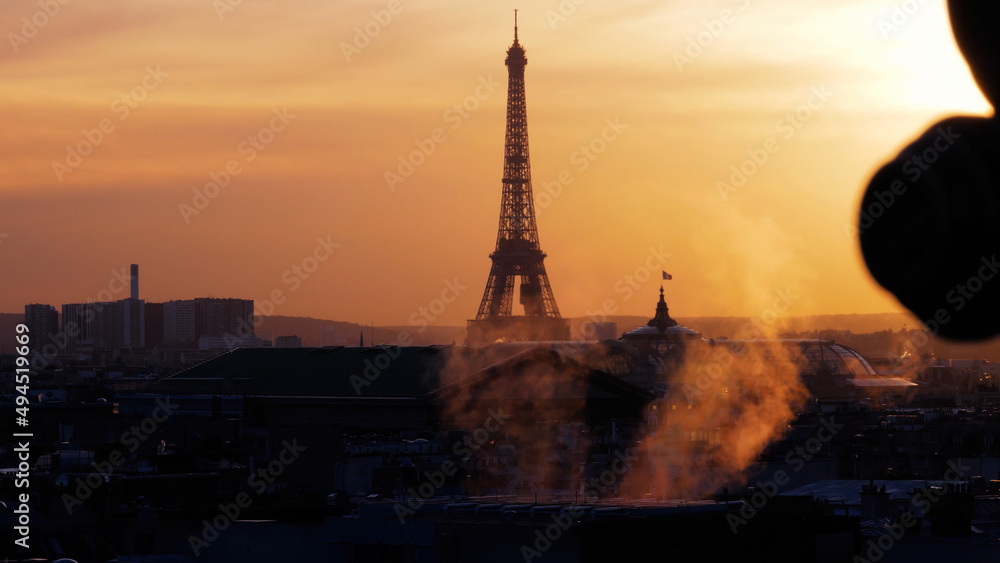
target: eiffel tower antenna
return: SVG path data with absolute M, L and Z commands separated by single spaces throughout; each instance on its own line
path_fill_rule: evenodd
M 517 39 L 517 14 L 515 9 L 515 36 L 513 45 L 508 49 L 505 64 L 508 69 L 508 98 L 500 217 L 496 249 L 490 256 L 492 264 L 486 287 L 476 318 L 469 321 L 467 344 L 486 344 L 499 340 L 569 340 L 569 323 L 561 318 L 543 263 L 546 256 L 540 249 L 532 195 L 524 83 L 524 70 L 527 63 L 525 51 Z M 513 314 L 514 284 L 519 281 L 519 302 L 523 307 L 523 315 Z

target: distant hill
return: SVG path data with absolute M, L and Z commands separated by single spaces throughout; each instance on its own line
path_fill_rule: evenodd
M 846 330 L 856 333 L 868 333 L 889 330 L 897 331 L 906 328 L 911 329 L 921 327 L 911 316 L 901 313 L 820 315 L 815 316 L 782 318 L 779 323 L 781 331 L 791 331 Z M 751 319 L 735 317 L 699 317 L 677 319 L 679 323 L 698 330 L 710 338 L 721 337 L 738 338 L 743 328 Z
M 331 326 L 343 345 L 357 345 L 362 331 L 366 345 L 371 341 L 372 328 L 354 323 L 299 317 L 274 316 L 265 318 L 257 333 L 273 338 L 285 335 L 296 335 L 303 339 L 303 346 L 319 346 L 321 333 L 324 326 Z M 863 315 L 827 315 L 811 317 L 791 317 L 783 327 L 789 331 L 838 330 L 848 330 L 857 333 L 877 332 L 883 330 L 899 330 L 904 327 L 915 328 L 918 324 L 905 314 L 886 313 Z M 405 331 L 415 345 L 463 344 L 466 333 L 466 326 L 435 326 L 421 327 L 401 326 L 375 326 L 374 331 L 375 343 L 396 343 Z M 740 336 L 742 327 L 751 319 L 740 317 L 693 317 L 677 319 L 680 324 L 700 331 L 708 338 L 726 337 L 735 338 Z M 619 334 L 647 323 L 650 317 L 634 316 L 611 316 L 608 321 L 617 323 Z M 592 321 L 585 317 L 570 318 L 572 330 L 578 335 L 583 324 Z
M 296 335 L 303 339 L 303 346 L 320 346 L 323 327 L 329 326 L 341 345 L 357 346 L 363 331 L 365 344 L 371 344 L 372 327 L 354 323 L 306 317 L 272 316 L 265 317 L 257 332 L 270 338 L 287 335 Z M 887 313 L 859 315 L 826 315 L 810 317 L 790 317 L 785 328 L 795 331 L 826 330 L 848 330 L 855 333 L 866 333 L 884 330 L 899 330 L 904 327 L 915 328 L 919 325 L 905 314 Z M 402 332 L 407 332 L 415 345 L 464 343 L 466 326 L 429 326 L 424 328 L 411 326 L 375 326 L 374 337 L 376 343 L 398 342 Z M 683 317 L 677 319 L 680 324 L 701 331 L 707 338 L 726 337 L 734 338 L 740 336 L 740 330 L 750 319 L 740 317 Z M 0 351 L 12 352 L 14 342 L 15 326 L 23 321 L 23 313 L 0 313 Z M 647 323 L 650 317 L 634 316 L 612 316 L 607 320 L 617 323 L 619 334 Z M 585 317 L 570 318 L 572 328 L 578 333 L 582 325 L 591 320 Z
M 897 332 L 903 329 L 916 329 L 921 326 L 910 316 L 900 313 L 823 315 L 782 319 L 781 334 L 794 333 L 833 333 L 848 331 L 856 335 L 890 331 Z M 267 332 L 272 338 L 292 333 L 302 338 L 304 346 L 318 346 L 323 325 L 333 326 L 336 333 L 344 336 L 347 345 L 356 346 L 362 330 L 366 346 L 371 343 L 372 328 L 352 323 L 297 317 L 266 317 L 259 332 Z M 397 343 L 405 331 L 414 345 L 463 344 L 466 333 L 465 326 L 429 326 L 419 333 L 419 327 L 407 326 L 376 326 L 374 330 L 375 344 Z M 702 332 L 706 338 L 740 338 L 743 328 L 751 319 L 743 317 L 684 317 L 676 319 L 680 324 Z M 957 344 L 934 338 L 931 348 L 938 358 L 976 358 L 1000 362 L 1000 339 L 976 344 Z M 618 335 L 648 322 L 649 317 L 633 316 L 611 316 L 608 321 L 618 323 Z M 578 335 L 582 325 L 591 319 L 585 318 L 570 318 L 572 328 Z M 840 340 L 852 340 L 847 338 L 834 338 Z
M 388 344 L 408 340 L 414 345 L 449 344 L 454 341 L 460 345 L 465 339 L 465 327 L 428 327 L 421 333 L 419 327 L 407 326 L 366 326 L 354 323 L 304 317 L 272 316 L 263 318 L 261 325 L 257 330 L 257 334 L 272 339 L 282 336 L 293 335 L 300 337 L 306 347 L 322 345 L 321 337 L 325 327 L 332 327 L 327 329 L 328 335 L 334 345 L 358 346 L 363 335 L 364 345 L 371 345 L 374 336 L 374 344 Z
M 375 344 L 399 343 L 401 337 L 408 337 L 412 345 L 463 344 L 466 333 L 466 326 L 429 326 L 424 328 L 411 326 L 366 326 L 355 323 L 305 317 L 272 316 L 264 318 L 256 333 L 271 339 L 281 336 L 294 335 L 302 338 L 304 347 L 320 346 L 323 327 L 330 327 L 328 334 L 338 345 L 357 346 L 363 333 L 365 345 L 371 345 L 373 333 Z M 900 313 L 869 314 L 821 315 L 809 317 L 791 317 L 782 320 L 781 333 L 797 333 L 850 331 L 856 335 L 887 331 L 897 332 L 903 328 L 914 329 L 921 327 L 911 316 Z M 676 319 L 680 324 L 699 331 L 707 338 L 740 338 L 743 326 L 751 320 L 743 317 L 682 317 Z M 943 358 L 977 358 L 1000 362 L 1000 339 L 974 344 L 961 344 L 935 339 L 932 348 L 936 356 Z M 23 321 L 23 313 L 0 313 L 0 353 L 12 353 L 15 346 L 15 326 Z M 618 335 L 648 322 L 649 317 L 637 316 L 611 316 L 608 321 L 618 323 Z M 569 319 L 574 332 L 579 334 L 581 325 L 591 320 L 583 317 Z
M 906 314 L 898 313 L 879 314 L 823 315 L 808 317 L 790 317 L 781 319 L 781 332 L 788 331 L 848 330 L 855 333 L 867 333 L 888 330 L 898 331 L 903 328 L 916 328 L 920 325 Z M 745 317 L 681 317 L 675 319 L 679 324 L 700 331 L 707 338 L 717 338 L 722 337 L 739 338 L 743 331 L 743 327 L 752 320 Z M 650 317 L 630 316 L 610 316 L 607 321 L 617 323 L 619 334 L 646 324 Z M 591 320 L 587 318 L 575 318 L 570 321 L 574 329 Z

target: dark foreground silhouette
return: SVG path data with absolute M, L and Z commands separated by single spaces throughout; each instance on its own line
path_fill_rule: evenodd
M 859 217 L 859 238 L 864 259 L 875 280 L 890 291 L 937 335 L 956 340 L 980 340 L 1000 334 L 1000 203 L 1000 122 L 996 118 L 950 117 L 934 125 L 875 174 L 864 194 Z M 956 40 L 981 90 L 995 108 L 1000 95 L 1000 3 L 995 0 L 949 0 L 949 13 Z

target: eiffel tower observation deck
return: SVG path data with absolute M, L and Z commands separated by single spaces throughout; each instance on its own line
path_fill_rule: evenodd
M 569 322 L 561 317 L 543 263 L 546 256 L 540 248 L 534 209 L 531 181 L 524 83 L 524 72 L 527 61 L 524 48 L 519 44 L 515 11 L 514 43 L 507 51 L 505 63 L 508 69 L 508 98 L 500 218 L 496 249 L 490 256 L 492 265 L 484 294 L 476 318 L 469 321 L 466 345 L 479 345 L 502 341 L 569 341 Z M 523 308 L 523 314 L 514 314 L 515 281 L 519 282 L 519 303 Z

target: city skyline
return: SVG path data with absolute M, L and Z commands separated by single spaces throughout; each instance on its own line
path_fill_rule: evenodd
M 1000 3 L 960 0 L 707 0 L 549 0 L 533 5 L 397 0 L 179 0 L 175 2 L 12 0 L 0 16 L 7 125 L 0 134 L 0 382 L 8 447 L 0 449 L 0 515 L 10 531 L 2 558 L 52 562 L 381 561 L 570 562 L 710 559 L 714 561 L 975 561 L 1000 558 L 1000 302 L 995 163 L 1000 99 Z
M 852 234 L 862 190 L 871 173 L 930 122 L 953 113 L 981 115 L 988 110 L 954 44 L 942 2 L 926 2 L 904 13 L 899 2 L 850 2 L 833 8 L 814 2 L 778 7 L 739 0 L 709 3 L 650 3 L 459 6 L 451 3 L 370 2 L 358 7 L 184 2 L 163 9 L 120 2 L 99 7 L 68 4 L 31 24 L 41 5 L 20 0 L 0 18 L 0 27 L 17 35 L 3 52 L 10 127 L 0 137 L 8 155 L 0 185 L 6 204 L 0 212 L 1 312 L 17 313 L 28 303 L 73 303 L 98 299 L 131 262 L 143 265 L 143 299 L 154 302 L 214 295 L 253 299 L 262 313 L 398 325 L 436 299 L 451 298 L 432 324 L 461 325 L 473 317 L 489 270 L 501 189 L 506 78 L 502 55 L 510 42 L 513 8 L 519 8 L 520 38 L 529 58 L 526 87 L 535 198 L 549 275 L 564 317 L 583 317 L 594 311 L 646 316 L 664 270 L 673 273 L 666 296 L 677 316 L 754 316 L 784 291 L 798 295 L 788 315 L 903 311 L 868 277 Z M 205 191 L 213 181 L 224 185 L 215 196 Z M 128 298 L 127 282 L 113 300 Z

